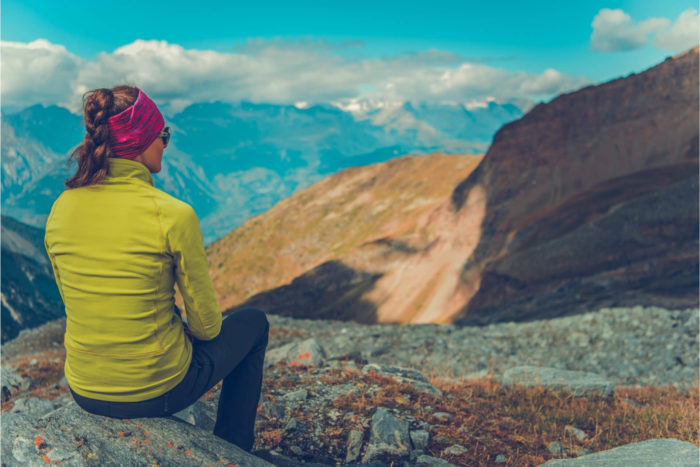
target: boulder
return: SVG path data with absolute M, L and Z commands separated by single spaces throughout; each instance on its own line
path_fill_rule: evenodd
M 691 443 L 674 439 L 656 439 L 624 445 L 616 448 L 587 455 L 572 459 L 552 460 L 541 465 L 551 467 L 559 466 L 564 467 L 590 466 L 594 465 L 598 467 L 615 467 L 625 465 L 637 467 L 649 467 L 662 465 L 668 467 L 695 466 L 699 465 L 700 453 L 698 447 Z
M 26 391 L 31 388 L 34 382 L 31 378 L 21 376 L 13 371 L 10 367 L 3 365 L 0 369 L 0 374 L 2 382 L 1 387 L 2 401 L 6 401 L 18 393 Z
M 87 413 L 72 402 L 40 419 L 23 413 L 4 413 L 2 423 L 2 442 L 3 464 L 9 467 L 43 466 L 47 463 L 59 463 L 64 466 L 111 465 L 162 465 L 197 466 L 206 465 L 273 466 L 266 461 L 250 454 L 233 444 L 229 443 L 198 427 L 183 422 L 176 418 L 113 419 Z
M 362 461 L 367 462 L 381 460 L 386 457 L 391 457 L 393 461 L 397 458 L 408 458 L 412 452 L 409 431 L 409 422 L 398 418 L 385 408 L 378 407 L 373 417 L 370 434 L 370 439 Z
M 518 366 L 505 371 L 499 379 L 503 385 L 543 386 L 559 390 L 564 390 L 572 393 L 576 396 L 599 394 L 604 397 L 609 397 L 614 393 L 615 383 L 608 380 L 598 374 L 545 367 L 525 366 Z
M 321 366 L 326 356 L 324 349 L 320 344 L 317 339 L 313 338 L 300 342 L 296 342 L 266 351 L 265 360 L 265 366 L 271 366 L 283 361 L 290 366 Z

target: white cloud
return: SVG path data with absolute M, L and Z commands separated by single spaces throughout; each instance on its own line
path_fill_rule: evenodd
M 47 105 L 52 104 L 65 104 L 66 97 L 71 93 L 82 62 L 80 58 L 68 52 L 65 47 L 53 44 L 42 38 L 29 43 L 23 43 L 3 41 L 0 43 L 2 66 L 1 94 L 3 105 L 14 106 L 22 106 L 40 103 Z
M 343 57 L 337 50 L 357 46 L 353 43 L 334 45 L 309 39 L 294 41 L 277 39 L 252 41 L 232 52 L 188 49 L 163 41 L 136 41 L 90 60 L 78 59 L 61 46 L 38 40 L 30 44 L 2 43 L 3 99 L 14 104 L 60 103 L 79 113 L 82 93 L 90 89 L 125 83 L 141 87 L 167 112 L 177 112 L 192 103 L 217 101 L 236 102 L 241 100 L 289 104 L 300 103 L 382 101 L 470 102 L 490 97 L 500 101 L 542 100 L 590 83 L 586 78 L 566 75 L 555 70 L 546 70 L 539 74 L 512 72 L 471 61 L 449 52 L 431 50 L 387 58 L 356 60 Z M 35 55 L 26 51 L 41 48 L 42 65 L 37 67 Z M 32 94 L 33 89 L 47 89 L 45 97 Z
M 610 9 L 604 8 L 599 11 L 592 22 L 593 32 L 591 38 L 591 47 L 602 52 L 612 52 L 639 49 L 646 46 L 655 35 L 654 45 L 659 48 L 681 51 L 698 44 L 698 10 L 690 9 L 682 13 L 673 24 L 670 19 L 658 17 L 636 22 L 626 13 L 620 9 Z
M 655 46 L 662 49 L 669 49 L 675 52 L 683 51 L 699 44 L 700 24 L 700 18 L 696 9 L 690 9 L 681 13 L 673 25 L 666 30 L 658 34 L 654 43 Z

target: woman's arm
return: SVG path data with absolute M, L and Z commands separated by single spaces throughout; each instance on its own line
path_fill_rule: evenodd
M 203 239 L 197 217 L 191 206 L 184 204 L 168 231 L 167 236 L 168 249 L 173 258 L 175 267 L 175 277 L 181 294 L 184 300 L 188 326 L 193 336 L 200 340 L 211 340 L 219 334 L 222 321 L 222 315 L 216 300 L 212 283 L 209 275 L 207 258 L 203 246 Z

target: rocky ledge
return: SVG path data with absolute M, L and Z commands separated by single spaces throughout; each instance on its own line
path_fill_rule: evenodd
M 589 407 L 623 411 L 627 417 L 648 417 L 655 404 L 647 398 L 630 396 L 629 388 L 647 382 L 661 386 L 674 385 L 681 388 L 662 397 L 681 397 L 681 391 L 697 382 L 698 310 L 639 309 L 604 310 L 586 315 L 533 323 L 492 325 L 480 328 L 428 325 L 417 326 L 373 325 L 292 319 L 269 315 L 271 332 L 256 428 L 256 445 L 250 454 L 211 435 L 217 398 L 216 387 L 193 406 L 171 418 L 118 420 L 88 415 L 73 403 L 60 373 L 28 371 L 32 368 L 59 368 L 56 353 L 25 355 L 22 340 L 3 348 L 2 392 L 3 396 L 2 464 L 10 466 L 57 464 L 66 465 L 301 465 L 482 465 L 518 463 L 537 465 L 551 459 L 581 460 L 621 444 L 601 446 L 599 439 L 605 435 L 591 415 L 574 413 Z M 518 397 L 545 410 L 566 405 L 577 423 L 558 424 L 533 444 L 521 436 L 524 430 L 507 411 L 519 409 Z M 693 444 L 678 440 L 657 444 L 679 459 L 699 454 Z M 36 344 L 43 335 L 61 335 L 54 322 L 25 334 Z M 485 395 L 498 395 L 503 405 L 478 410 L 486 403 Z M 633 460 L 634 447 L 610 454 Z M 627 443 L 646 440 L 629 435 Z M 51 350 L 56 342 L 43 342 Z

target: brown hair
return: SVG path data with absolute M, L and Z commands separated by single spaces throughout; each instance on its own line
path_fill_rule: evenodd
M 83 103 L 86 132 L 83 142 L 71 153 L 70 160 L 77 160 L 78 167 L 75 174 L 64 183 L 68 189 L 102 183 L 108 168 L 108 160 L 111 155 L 109 140 L 109 133 L 108 118 L 126 109 L 135 102 L 138 96 L 138 88 L 121 84 L 111 89 L 103 88 L 93 90 L 86 93 L 83 97 Z

